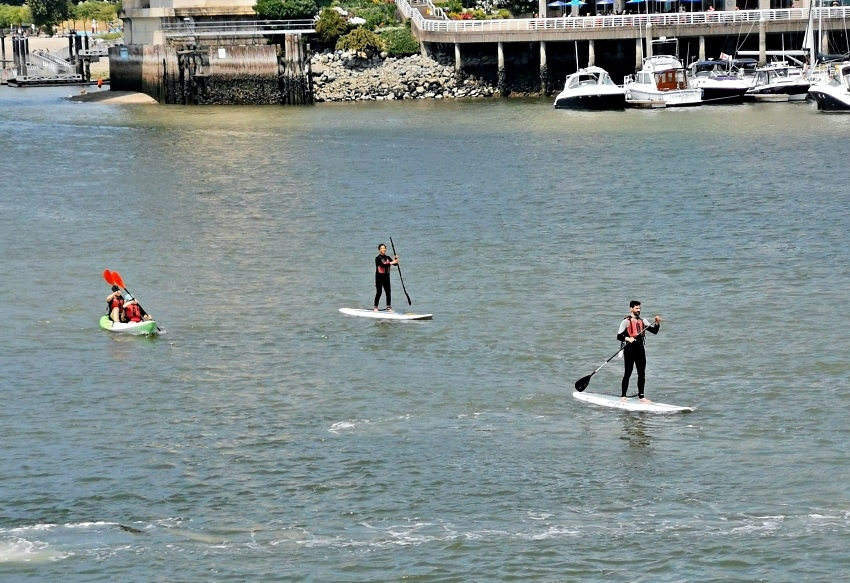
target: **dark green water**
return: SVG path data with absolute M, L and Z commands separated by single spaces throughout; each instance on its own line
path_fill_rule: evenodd
M 61 99 L 68 89 L 0 90 L 0 391 L 1 476 L 0 575 L 4 581 L 841 581 L 850 566 L 846 551 L 850 526 L 847 329 L 840 314 L 848 297 L 848 142 L 850 117 L 820 115 L 811 104 L 782 104 L 590 114 L 556 111 L 545 101 L 395 103 L 301 108 L 196 108 L 70 104 Z M 692 415 L 656 416 L 597 409 L 571 399 L 572 385 L 616 351 L 615 332 L 632 299 L 642 299 L 645 316 L 663 315 L 663 331 L 648 340 L 648 397 L 698 408 Z M 433 322 L 391 325 L 342 316 L 337 308 L 371 305 L 375 246 L 394 239 L 414 310 L 435 313 Z M 120 337 L 96 328 L 108 290 L 102 270 L 114 269 L 168 333 L 154 339 Z M 590 391 L 617 394 L 622 364 L 615 359 L 592 378 Z M 397 275 L 393 275 L 394 306 L 408 308 Z

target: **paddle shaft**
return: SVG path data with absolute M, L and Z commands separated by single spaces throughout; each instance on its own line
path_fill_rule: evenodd
M 594 371 L 591 374 L 581 378 L 575 384 L 576 391 L 582 392 L 589 384 L 591 378 L 594 375 L 626 348 L 626 346 L 623 346 Z M 649 328 L 645 327 L 638 335 L 636 339 L 644 335 Z
M 402 284 L 403 290 L 407 298 L 408 304 L 412 306 L 412 302 L 409 295 L 406 291 L 400 267 L 400 264 L 396 264 L 400 278 Z M 397 255 L 392 238 L 390 237 L 392 249 L 393 249 L 393 255 L 397 257 Z

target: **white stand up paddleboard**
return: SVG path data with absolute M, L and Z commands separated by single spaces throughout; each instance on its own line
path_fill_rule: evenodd
M 621 401 L 620 397 L 599 394 L 580 392 L 573 392 L 573 397 L 581 401 L 601 406 L 626 410 L 633 411 L 655 413 L 668 413 L 691 412 L 695 409 L 690 407 L 678 406 L 655 402 L 649 403 L 641 403 L 637 397 L 627 399 L 627 401 Z
M 339 311 L 344 314 L 355 316 L 375 319 L 408 321 L 415 320 L 423 320 L 432 319 L 433 314 L 404 313 L 400 312 L 374 311 L 370 309 L 340 308 Z

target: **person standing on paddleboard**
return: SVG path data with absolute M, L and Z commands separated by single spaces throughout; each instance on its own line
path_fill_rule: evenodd
M 390 277 L 391 265 L 398 265 L 398 255 L 395 255 L 393 259 L 386 255 L 386 245 L 382 242 L 378 247 L 379 254 L 375 257 L 375 263 L 376 267 L 375 278 L 376 293 L 373 306 L 373 311 L 378 311 L 378 305 L 382 294 L 382 290 L 386 292 L 386 311 L 390 312 L 394 311 L 391 306 L 391 290 Z
M 617 339 L 623 343 L 623 353 L 625 368 L 621 386 L 621 400 L 626 401 L 626 396 L 632 371 L 636 365 L 638 376 L 638 397 L 643 404 L 652 402 L 644 397 L 646 359 L 645 346 L 645 333 L 648 331 L 656 335 L 660 329 L 661 317 L 655 315 L 654 322 L 651 326 L 649 321 L 640 317 L 641 309 L 641 303 L 633 299 L 630 303 L 630 314 L 621 322 L 617 334 Z

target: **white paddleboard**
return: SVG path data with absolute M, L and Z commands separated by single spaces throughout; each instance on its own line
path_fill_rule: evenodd
M 339 311 L 344 314 L 360 317 L 388 320 L 399 320 L 403 321 L 432 319 L 433 314 L 404 313 L 400 312 L 374 311 L 369 309 L 340 308 Z
M 637 397 L 627 399 L 627 401 L 621 401 L 620 397 L 575 391 L 572 397 L 582 401 L 602 406 L 632 411 L 656 413 L 667 413 L 692 412 L 694 409 L 690 407 L 678 406 L 655 402 L 649 403 L 641 403 Z

